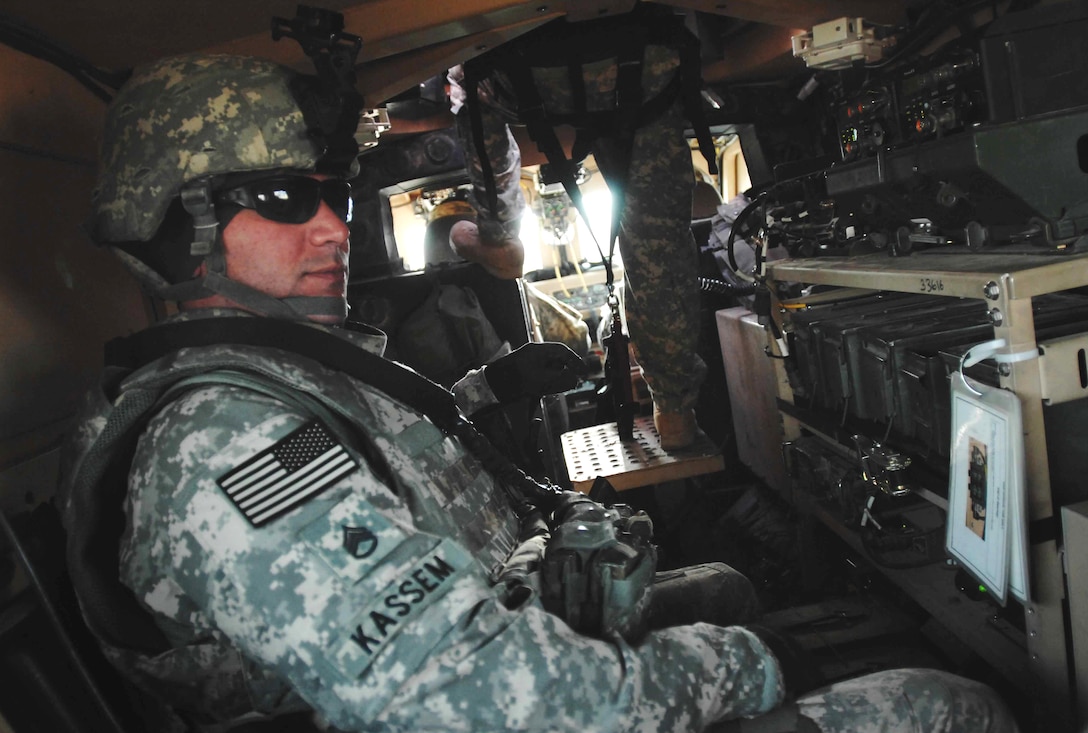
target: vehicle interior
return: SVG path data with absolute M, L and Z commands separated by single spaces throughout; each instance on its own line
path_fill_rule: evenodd
M 353 70 L 365 103 L 360 174 L 353 182 L 350 313 L 390 334 L 390 355 L 444 384 L 503 345 L 562 339 L 584 355 L 588 376 L 576 389 L 496 416 L 503 447 L 528 473 L 586 493 L 604 476 L 615 500 L 646 511 L 653 519 L 661 569 L 718 560 L 745 572 L 758 589 L 767 624 L 798 638 L 828 682 L 895 667 L 934 667 L 986 682 L 1005 698 L 1023 731 L 1088 731 L 1088 488 L 1080 425 L 1088 426 L 1088 7 L 1084 0 L 665 0 L 699 40 L 702 109 L 713 144 L 713 168 L 699 151 L 696 128 L 689 129 L 694 173 L 692 230 L 700 255 L 700 353 L 709 369 L 696 410 L 702 433 L 696 448 L 677 456 L 660 451 L 649 421 L 650 398 L 635 362 L 628 375 L 636 402 L 633 439 L 621 440 L 607 406 L 604 331 L 610 269 L 622 293 L 623 259 L 608 252 L 610 194 L 592 156 L 578 168 L 584 217 L 523 127 L 513 129 L 522 150 L 524 277 L 502 281 L 454 255 L 447 242 L 452 223 L 472 216 L 463 150 L 454 129 L 445 71 L 558 19 L 577 22 L 629 12 L 640 0 L 460 0 L 323 0 L 319 9 L 359 44 Z M 106 106 L 134 67 L 164 56 L 193 52 L 250 54 L 312 72 L 301 44 L 273 36 L 304 10 L 288 0 L 5 0 L 0 12 L 0 222 L 3 226 L 0 432 L 0 732 L 138 730 L 130 700 L 82 626 L 62 563 L 64 539 L 51 508 L 62 443 L 86 391 L 102 369 L 102 344 L 163 319 L 172 308 L 143 294 L 118 262 L 92 245 L 86 227 Z M 420 348 L 415 319 L 444 287 L 466 294 L 494 332 L 449 326 L 473 338 L 471 357 L 455 361 Z M 571 131 L 557 131 L 569 153 Z

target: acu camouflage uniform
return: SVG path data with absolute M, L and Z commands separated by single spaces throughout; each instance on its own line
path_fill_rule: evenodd
M 747 630 L 695 624 L 651 632 L 638 647 L 580 636 L 542 608 L 524 564 L 540 554 L 539 537 L 518 543 L 522 532 L 504 492 L 463 447 L 419 414 L 366 384 L 307 358 L 273 348 L 221 347 L 184 348 L 128 375 L 111 401 L 102 390 L 93 392 L 65 458 L 72 476 L 114 415 L 174 384 L 173 392 L 153 406 L 129 472 L 119 564 L 121 578 L 169 641 L 169 650 L 152 656 L 118 644 L 105 648 L 115 664 L 204 723 L 311 710 L 340 730 L 439 731 L 697 731 L 716 720 L 762 713 L 782 700 L 781 670 L 767 647 Z M 284 135 L 286 121 L 301 129 L 293 111 L 270 115 L 265 127 L 249 125 L 285 96 L 270 66 L 254 61 L 192 58 L 165 62 L 150 72 L 164 100 L 176 96 L 183 107 L 189 76 L 206 64 L 237 64 L 245 89 L 210 80 L 205 117 L 155 112 L 143 120 L 140 105 L 118 105 L 119 113 L 135 117 L 120 133 L 130 157 L 106 158 L 114 179 L 144 182 L 98 189 L 98 240 L 119 242 L 150 237 L 177 188 L 150 187 L 144 174 L 175 172 L 185 181 L 244 170 L 315 169 L 319 156 L 306 136 Z M 811 715 L 827 730 L 860 730 L 846 702 L 869 715 L 889 704 L 863 687 L 812 699 Z M 260 473 L 259 461 L 288 473 L 288 496 L 279 503 L 247 495 L 248 479 Z M 85 519 L 71 510 L 101 498 L 96 486 L 67 485 L 59 496 L 69 532 Z M 194 154 L 177 157 L 148 141 L 157 125 L 177 125 L 171 139 L 192 135 Z M 461 407 L 467 411 L 494 398 L 478 373 L 459 386 Z M 385 340 L 331 329 L 361 348 L 380 353 Z M 141 264 L 136 274 L 153 287 L 170 285 Z M 205 310 L 180 314 L 179 320 L 243 314 Z M 265 145 L 272 138 L 291 142 L 297 149 Z
M 235 719 L 253 712 L 276 714 L 311 707 L 336 729 L 399 731 L 697 731 L 716 719 L 762 713 L 782 701 L 778 663 L 761 641 L 745 629 L 697 624 L 654 631 L 638 646 L 580 636 L 541 607 L 534 585 L 504 582 L 518 570 L 505 564 L 518 547 L 519 526 L 505 493 L 465 450 L 426 419 L 366 384 L 292 353 L 252 347 L 190 347 L 145 366 L 125 379 L 120 395 L 196 372 L 202 374 L 162 404 L 141 436 L 130 474 L 120 575 L 169 638 L 173 650 L 153 658 L 113 648 L 112 658 L 150 686 L 216 720 Z M 266 523 L 250 521 L 223 486 L 276 449 L 294 451 L 291 435 L 316 419 L 326 428 L 310 427 L 323 446 L 343 454 L 333 470 L 335 482 Z M 351 425 L 383 455 L 395 484 L 389 487 L 353 444 Z M 80 425 L 77 448 L 85 450 L 103 426 L 109 405 L 101 401 Z M 332 329 L 370 351 L 381 351 L 381 339 Z M 245 376 L 256 372 L 263 378 L 256 386 Z
M 642 371 L 656 404 L 667 412 L 693 407 L 707 368 L 697 353 L 699 304 L 697 251 L 691 232 L 691 198 L 694 181 L 690 149 L 684 134 L 685 124 L 682 100 L 678 97 L 670 107 L 635 133 L 627 175 L 619 241 L 625 276 L 626 319 Z M 519 121 L 509 77 L 499 69 L 478 85 L 484 149 L 476 149 L 465 105 L 464 68 L 456 67 L 450 71 L 452 105 L 472 184 L 481 237 L 497 241 L 517 235 L 525 204 L 518 184 L 521 166 L 520 150 L 508 126 Z M 617 65 L 615 58 L 584 64 L 583 73 L 587 110 L 610 110 L 615 108 Z M 644 50 L 642 83 L 644 100 L 660 94 L 679 71 L 680 57 L 674 49 L 649 44 Z M 567 67 L 532 67 L 532 74 L 547 112 L 570 113 L 574 108 Z M 602 173 L 620 175 L 615 140 L 600 139 L 592 150 Z M 498 197 L 494 212 L 489 205 L 481 157 L 489 159 Z
M 300 356 L 274 349 L 224 346 L 183 349 L 131 374 L 116 401 L 144 389 L 179 383 L 142 433 L 131 471 L 120 560 L 121 578 L 165 634 L 173 649 L 154 656 L 107 645 L 111 660 L 143 686 L 202 721 L 234 721 L 313 710 L 323 723 L 344 731 L 700 731 L 717 721 L 776 709 L 783 697 L 778 663 L 759 639 L 745 629 L 700 623 L 653 631 L 637 646 L 578 635 L 541 607 L 530 566 L 544 545 L 518 524 L 505 493 L 455 439 L 448 438 L 426 419 L 372 387 Z M 1016 727 L 988 688 L 936 671 L 896 670 L 842 683 L 802 697 L 795 707 L 825 733 L 915 731 L 1006 733 Z M 267 522 L 250 522 L 222 484 L 271 450 L 287 446 L 300 428 L 340 457 L 330 474 L 336 481 Z M 110 406 L 99 393 L 74 436 L 76 462 L 103 429 Z M 495 399 L 478 371 L 456 386 L 460 406 L 469 411 Z M 351 424 L 366 435 L 392 468 L 390 488 L 357 449 Z M 380 353 L 383 338 L 329 329 L 363 349 Z M 182 314 L 173 321 L 242 313 L 210 310 Z

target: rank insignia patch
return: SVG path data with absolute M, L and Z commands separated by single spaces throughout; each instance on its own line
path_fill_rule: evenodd
M 315 421 L 304 425 L 219 478 L 217 482 L 231 500 L 254 526 L 259 527 L 312 498 L 358 467 L 356 462 L 324 425 Z

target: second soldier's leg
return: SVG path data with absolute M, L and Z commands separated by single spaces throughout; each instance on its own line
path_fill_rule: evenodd
M 980 683 L 939 670 L 912 668 L 881 671 L 841 682 L 804 695 L 761 716 L 720 722 L 709 726 L 704 733 L 1018 733 L 1018 725 L 1009 710 L 992 689 Z
M 800 717 L 812 721 L 822 733 L 1015 733 L 1019 728 L 1009 710 L 992 689 L 981 683 L 938 670 L 926 669 L 898 669 L 879 672 L 844 681 L 801 696 L 797 701 Z
M 684 125 L 679 104 L 636 134 L 626 178 L 625 203 L 621 221 L 620 248 L 625 270 L 625 302 L 627 321 L 639 361 L 656 406 L 664 410 L 678 411 L 694 407 L 706 368 L 697 352 L 699 303 L 697 252 L 690 229 L 691 196 L 694 183 L 690 149 L 683 134 Z M 606 175 L 619 174 L 621 166 L 615 164 L 614 147 L 610 141 L 598 143 L 596 151 L 599 165 Z

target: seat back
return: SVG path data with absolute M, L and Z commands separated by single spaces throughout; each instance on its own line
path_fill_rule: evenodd
M 381 329 L 388 335 L 391 347 L 386 354 L 389 358 L 400 359 L 396 346 L 401 327 L 413 312 L 422 305 L 437 285 L 449 284 L 470 288 L 478 299 L 480 307 L 500 339 L 516 349 L 530 340 L 528 308 L 520 281 L 496 279 L 474 263 L 451 263 L 423 271 L 353 282 L 349 287 L 349 302 L 352 308 L 352 317 Z M 477 423 L 493 442 L 525 471 L 535 476 L 556 476 L 556 465 L 550 442 L 541 438 L 550 435 L 549 416 L 545 413 L 538 419 L 539 404 L 518 404 L 477 419 Z
M 0 694 L 0 713 L 14 733 L 45 731 L 61 733 L 133 733 L 144 729 L 138 698 L 106 659 L 84 623 L 69 580 L 64 559 L 65 534 L 53 502 L 44 502 L 31 511 L 7 517 L 0 513 L 0 551 L 10 572 L 12 593 L 0 604 Z

